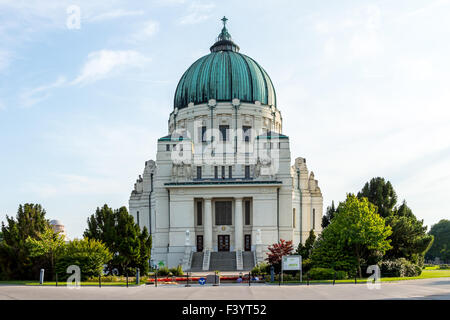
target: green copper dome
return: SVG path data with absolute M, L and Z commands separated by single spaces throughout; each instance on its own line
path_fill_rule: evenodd
M 186 107 L 191 101 L 195 104 L 207 103 L 211 99 L 218 101 L 231 101 L 235 98 L 240 99 L 240 101 L 253 103 L 258 100 L 263 104 L 276 106 L 276 94 L 271 79 L 262 67 L 255 61 L 251 58 L 243 54 L 239 53 L 239 47 L 232 41 L 229 33 L 225 26 L 226 19 L 224 16 L 224 26 L 215 44 L 210 48 L 211 53 L 199 59 L 191 65 L 181 78 L 176 89 L 174 100 L 174 107 L 180 109 Z

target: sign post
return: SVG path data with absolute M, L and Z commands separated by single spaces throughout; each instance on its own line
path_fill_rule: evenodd
M 281 270 L 283 275 L 283 271 L 288 270 L 292 270 L 299 271 L 300 273 L 300 284 L 302 281 L 302 257 L 299 255 L 291 255 L 287 256 L 283 256 L 282 259 L 282 263 Z

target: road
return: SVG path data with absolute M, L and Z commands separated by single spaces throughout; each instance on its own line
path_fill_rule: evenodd
M 369 290 L 366 284 L 316 284 L 308 286 L 304 285 L 285 285 L 280 287 L 276 285 L 255 284 L 250 287 L 246 285 L 226 284 L 216 287 L 208 285 L 203 286 L 197 285 L 187 288 L 182 285 L 161 285 L 157 287 L 146 285 L 135 287 L 82 287 L 78 289 L 70 289 L 66 287 L 0 285 L 0 300 L 28 300 L 32 299 L 43 300 L 175 300 L 271 300 L 275 299 L 286 300 L 326 300 L 330 299 L 347 300 L 403 299 L 439 299 L 450 300 L 450 278 L 435 278 L 437 279 L 407 280 L 396 282 L 384 282 L 380 284 L 380 289 Z

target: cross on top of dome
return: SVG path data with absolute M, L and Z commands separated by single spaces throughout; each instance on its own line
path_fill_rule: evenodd
M 240 47 L 236 45 L 232 40 L 231 36 L 228 31 L 226 27 L 226 24 L 228 20 L 225 16 L 220 20 L 223 22 L 223 27 L 220 34 L 218 35 L 216 43 L 210 48 L 211 52 L 224 51 L 233 51 L 238 52 Z

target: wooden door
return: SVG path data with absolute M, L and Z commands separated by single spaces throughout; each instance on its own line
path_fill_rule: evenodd
M 230 249 L 230 236 L 228 235 L 218 235 L 218 251 L 229 251 Z
M 244 242 L 245 247 L 245 251 L 251 251 L 251 235 L 245 235 L 245 244 Z
M 197 238 L 197 252 L 202 252 L 203 250 L 203 235 L 198 235 Z

